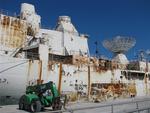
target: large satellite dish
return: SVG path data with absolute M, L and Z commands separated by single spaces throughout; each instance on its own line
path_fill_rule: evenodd
M 135 45 L 136 41 L 134 38 L 122 36 L 117 36 L 111 39 L 105 40 L 103 42 L 103 46 L 107 49 L 113 53 L 114 53 L 115 56 L 113 60 L 114 60 L 121 63 L 127 63 L 128 61 L 125 55 L 124 54 Z
M 114 53 L 125 53 L 126 52 L 135 45 L 136 41 L 134 38 L 126 37 L 118 36 L 112 39 L 106 40 L 103 41 L 103 46 L 107 49 Z

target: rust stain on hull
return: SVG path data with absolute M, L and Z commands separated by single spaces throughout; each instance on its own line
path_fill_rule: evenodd
M 59 93 L 61 93 L 61 89 L 62 79 L 62 63 L 60 63 L 59 69 L 60 67 L 59 72 L 59 78 L 58 85 L 58 89 Z
M 129 94 L 129 89 L 128 91 L 129 87 L 128 89 L 127 84 L 119 83 L 114 84 L 116 83 L 100 83 L 98 84 L 92 84 L 91 89 L 91 96 L 94 101 L 101 101 L 106 100 L 110 98 L 113 98 L 114 99 L 122 97 L 123 98 L 128 96 Z
M 29 80 L 31 73 L 30 75 L 31 72 L 32 62 L 33 61 L 29 60 L 28 73 L 27 82 L 29 83 L 26 85 L 31 85 L 30 81 Z
M 0 43 L 1 45 L 5 45 L 5 46 L 13 48 L 22 47 L 25 42 L 25 38 L 27 34 L 27 29 L 26 31 L 27 26 L 26 22 L 22 20 L 21 20 L 18 18 L 11 17 L 3 15 L 0 15 L 1 21 L 0 25 L 2 33 L 1 35 L 0 33 Z
M 42 84 L 43 83 L 42 76 L 42 62 L 43 61 L 39 60 L 38 65 L 38 69 L 39 77 L 37 81 L 37 84 Z

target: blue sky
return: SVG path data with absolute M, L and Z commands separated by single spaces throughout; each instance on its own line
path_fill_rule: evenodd
M 72 20 L 72 22 L 80 33 L 85 33 L 89 34 L 90 38 L 89 39 L 89 43 L 90 51 L 92 55 L 95 53 L 95 47 L 94 42 L 97 41 L 99 42 L 98 49 L 99 47 L 99 53 L 104 55 L 108 57 L 111 57 L 111 53 L 102 46 L 102 42 L 104 39 L 111 38 L 117 35 L 129 36 L 135 38 L 137 43 L 136 43 L 135 47 L 130 50 L 127 54 L 127 55 L 129 59 L 133 59 L 137 51 L 142 49 L 145 50 L 150 49 L 150 0 L 0 0 L 0 9 L 8 10 L 10 12 L 15 12 L 19 14 L 20 8 L 20 4 L 24 2 L 30 3 L 34 4 L 36 8 L 36 12 L 42 17 L 42 25 L 46 27 L 54 28 L 59 15 L 66 15 L 71 16 Z

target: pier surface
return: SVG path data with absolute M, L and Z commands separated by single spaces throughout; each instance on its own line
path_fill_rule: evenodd
M 139 109 L 145 107 L 149 107 L 150 109 L 150 97 L 135 97 L 137 98 L 120 99 L 113 100 L 109 100 L 104 102 L 97 103 L 87 102 L 80 102 L 72 103 L 66 106 L 67 109 L 69 110 L 73 110 L 73 112 L 72 113 L 112 113 L 112 106 L 111 106 L 113 103 L 113 113 L 124 113 L 129 110 L 132 109 L 136 109 L 138 107 Z M 8 105 L 4 106 L 0 106 L 0 113 L 29 113 L 29 112 L 21 110 L 18 109 L 18 105 Z M 51 108 L 46 108 L 45 111 L 39 113 L 52 113 L 52 112 Z M 139 112 L 142 113 L 149 113 L 148 110 L 144 110 L 146 111 Z M 71 112 L 62 112 L 65 113 L 69 113 Z M 124 104 L 119 104 L 121 103 L 126 103 Z M 138 101 L 138 105 L 137 107 L 137 103 Z

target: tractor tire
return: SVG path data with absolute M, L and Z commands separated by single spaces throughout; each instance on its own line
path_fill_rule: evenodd
M 53 102 L 52 104 L 52 108 L 54 111 L 57 110 L 61 110 L 62 106 L 62 104 L 60 98 L 56 98 Z
M 25 110 L 24 101 L 25 95 L 21 96 L 21 97 L 19 101 L 19 109 L 21 110 Z
M 32 112 L 40 112 L 41 111 L 41 107 L 42 107 L 41 103 L 38 99 L 37 101 L 32 101 L 31 105 L 29 107 L 29 111 Z

